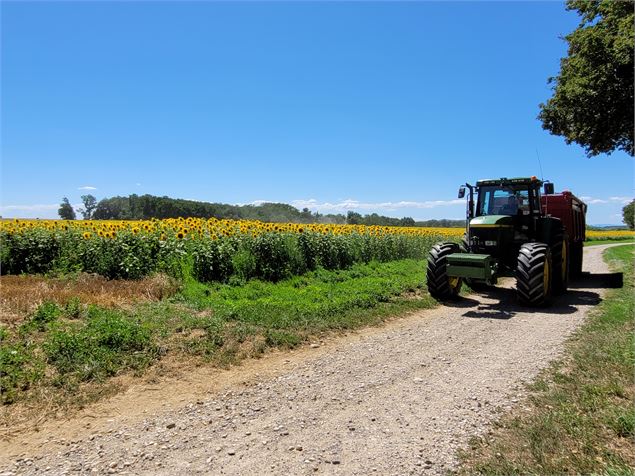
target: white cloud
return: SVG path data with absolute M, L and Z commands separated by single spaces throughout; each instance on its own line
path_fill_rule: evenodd
M 78 190 L 97 190 L 97 188 L 93 186 L 81 186 L 83 187 L 78 187 Z
M 306 200 L 294 200 L 290 203 L 298 209 L 307 208 L 312 210 L 323 211 L 344 212 L 350 210 L 377 211 L 382 210 L 389 211 L 393 211 L 401 209 L 431 209 L 439 207 L 459 205 L 464 204 L 465 200 L 461 199 L 426 201 L 409 201 L 387 202 L 362 202 L 352 199 L 348 199 L 333 203 L 329 202 L 320 202 L 315 199 L 310 199 Z
M 582 200 L 588 204 L 602 204 L 609 203 L 607 200 L 594 198 L 589 196 L 580 196 L 581 200 Z
M 630 203 L 633 198 L 629 197 L 617 196 L 613 197 L 609 197 L 609 199 L 610 201 L 620 203 L 625 205 L 626 204 Z
M 589 196 L 583 196 L 579 197 L 588 204 L 606 204 L 611 203 L 628 204 L 633 198 L 622 196 L 615 196 L 607 198 L 596 198 Z
M 33 205 L 10 205 L 0 206 L 0 210 L 3 212 L 18 212 L 22 211 L 27 212 L 43 212 L 59 208 L 60 204 L 35 204 Z

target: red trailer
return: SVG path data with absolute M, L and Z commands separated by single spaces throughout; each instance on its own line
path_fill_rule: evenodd
M 570 257 L 570 274 L 574 276 L 579 275 L 582 271 L 583 249 L 583 243 L 585 239 L 586 224 L 585 217 L 587 209 L 587 205 L 581 200 L 569 191 L 564 191 L 559 193 L 541 195 L 541 205 L 543 214 L 547 216 L 558 218 L 562 221 L 568 238 Z

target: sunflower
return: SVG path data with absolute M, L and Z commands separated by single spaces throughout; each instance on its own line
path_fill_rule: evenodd
M 83 238 L 85 239 L 89 239 L 91 237 L 91 233 L 87 231 L 83 233 Z

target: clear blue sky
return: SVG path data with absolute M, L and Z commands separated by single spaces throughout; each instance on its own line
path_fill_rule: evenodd
M 633 159 L 622 153 L 587 159 L 581 149 L 543 131 L 537 118 L 538 104 L 551 96 L 547 78 L 556 75 L 567 44 L 560 38 L 575 28 L 579 18 L 558 2 L 492 3 L 248 3 L 2 2 L 2 189 L 0 211 L 4 217 L 54 217 L 62 196 L 77 204 L 81 194 L 92 193 L 98 198 L 144 193 L 227 203 L 249 203 L 260 200 L 287 202 L 328 213 L 354 210 L 420 219 L 464 217 L 464 206 L 453 203 L 459 184 L 482 177 L 541 175 L 535 151 L 540 155 L 545 177 L 589 200 L 589 223 L 620 223 L 622 202 L 634 196 Z

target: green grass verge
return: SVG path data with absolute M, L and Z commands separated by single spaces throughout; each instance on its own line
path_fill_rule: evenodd
M 430 307 L 435 303 L 423 289 L 425 285 L 425 260 L 401 260 L 392 262 L 355 265 L 346 270 L 330 271 L 320 270 L 275 283 L 252 280 L 240 285 L 204 284 L 186 277 L 179 295 L 166 301 L 135 306 L 130 310 L 108 310 L 93 306 L 84 306 L 75 299 L 63 308 L 51 303 L 45 303 L 17 329 L 0 329 L 0 385 L 2 402 L 8 404 L 41 394 L 72 395 L 77 402 L 86 401 L 77 392 L 86 383 L 103 383 L 113 376 L 132 371 L 139 373 L 165 355 L 192 354 L 224 366 L 249 356 L 256 356 L 273 347 L 289 348 L 330 331 L 355 328 L 377 323 L 386 318 L 406 311 Z
M 635 241 L 631 238 L 627 238 L 623 239 L 612 239 L 592 240 L 586 241 L 584 242 L 584 246 L 590 246 L 610 244 L 616 243 L 619 244 L 630 244 L 635 243 Z
M 634 323 L 635 301 L 633 267 L 633 246 L 627 245 L 606 249 L 605 258 L 614 270 L 624 271 L 624 288 L 610 292 L 585 324 L 568 344 L 566 356 L 546 372 L 530 387 L 532 395 L 526 405 L 531 409 L 527 412 L 516 411 L 502 418 L 491 437 L 473 440 L 471 448 L 462 455 L 463 464 L 461 473 L 496 475 L 525 474 L 595 474 L 618 475 L 635 474 L 635 422 L 633 370 L 635 366 L 635 354 Z

